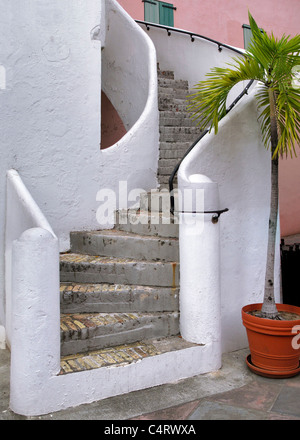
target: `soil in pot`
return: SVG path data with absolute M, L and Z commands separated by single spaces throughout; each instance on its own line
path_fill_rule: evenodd
M 276 320 L 290 321 L 299 320 L 300 318 L 300 314 L 287 311 L 279 311 Z M 250 315 L 258 317 L 262 317 L 261 315 L 261 311 L 259 310 L 254 310 L 246 312 L 247 313 Z M 263 319 L 267 319 L 269 318 L 265 318 Z

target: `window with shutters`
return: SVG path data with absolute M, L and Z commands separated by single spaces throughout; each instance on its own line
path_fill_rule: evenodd
M 242 25 L 244 37 L 244 48 L 247 50 L 252 40 L 252 33 L 251 29 L 249 25 L 244 24 Z M 262 31 L 264 30 L 260 29 L 261 32 L 264 32 Z
M 144 21 L 149 22 L 156 23 L 168 26 L 174 27 L 174 12 L 176 9 L 172 4 L 160 1 L 154 0 L 142 0 L 144 4 Z

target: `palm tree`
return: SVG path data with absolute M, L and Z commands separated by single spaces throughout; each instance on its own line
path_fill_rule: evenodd
M 260 113 L 259 117 L 264 145 L 271 150 L 271 194 L 267 259 L 264 298 L 260 316 L 271 319 L 278 319 L 278 311 L 275 303 L 274 288 L 274 271 L 275 241 L 277 225 L 278 207 L 278 157 L 284 155 L 296 155 L 295 146 L 300 144 L 300 91 L 295 82 L 295 72 L 300 64 L 300 34 L 292 38 L 284 36 L 278 39 L 259 29 L 254 19 L 249 12 L 249 22 L 253 37 L 251 43 L 244 56 L 232 58 L 234 62 L 223 68 L 215 67 L 207 75 L 207 79 L 198 83 L 190 97 L 189 109 L 192 113 L 192 118 L 197 120 L 202 129 L 209 127 L 210 131 L 214 128 L 216 135 L 218 131 L 218 122 L 226 113 L 226 99 L 233 86 L 242 81 L 249 80 L 259 81 L 256 94 L 258 106 Z

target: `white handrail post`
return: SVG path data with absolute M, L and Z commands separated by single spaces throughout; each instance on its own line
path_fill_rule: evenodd
M 39 227 L 26 230 L 19 238 L 13 242 L 12 251 L 12 319 L 11 350 L 11 375 L 10 406 L 13 411 L 24 415 L 29 414 L 32 408 L 36 406 L 37 401 L 48 398 L 43 391 L 50 378 L 58 373 L 60 368 L 60 331 L 59 322 L 60 318 L 59 301 L 59 262 L 58 239 L 48 231 Z

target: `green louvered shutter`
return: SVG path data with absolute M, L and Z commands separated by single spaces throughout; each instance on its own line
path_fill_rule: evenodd
M 173 4 L 168 3 L 154 0 L 142 0 L 144 3 L 144 21 L 149 22 L 156 23 L 172 27 L 174 27 L 174 9 Z
M 174 12 L 173 5 L 173 4 L 163 2 L 159 2 L 159 19 L 160 24 L 168 26 L 174 27 L 174 15 L 173 10 Z
M 158 1 L 150 0 L 144 0 L 144 18 L 146 22 L 159 23 L 159 6 Z

